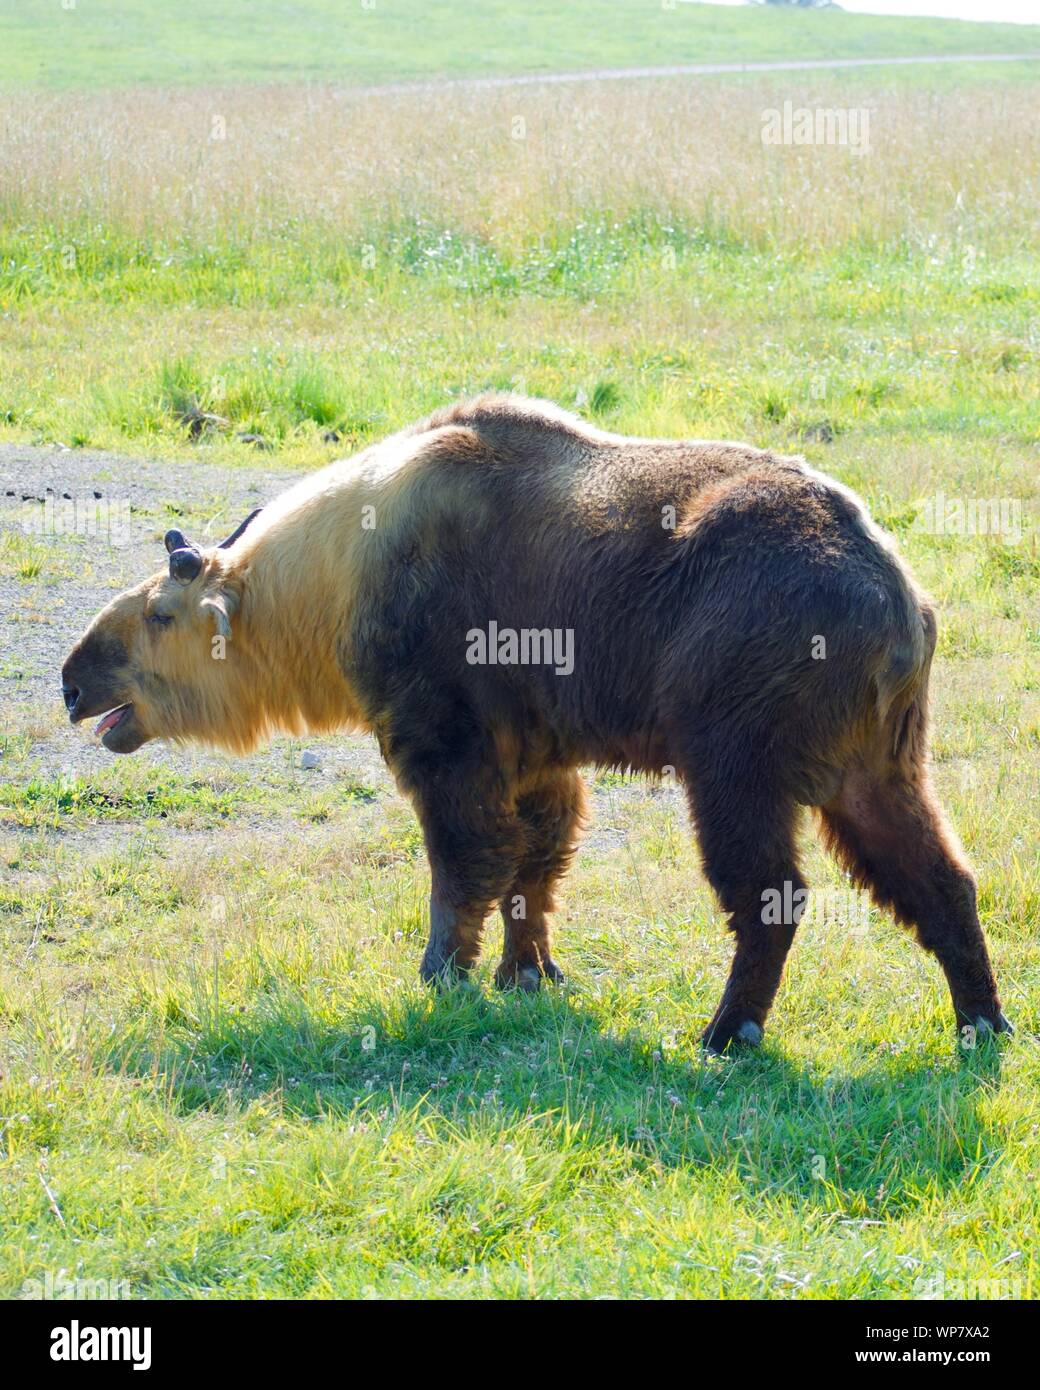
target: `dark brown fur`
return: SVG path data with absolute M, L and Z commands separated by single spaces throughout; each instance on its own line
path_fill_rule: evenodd
M 973 881 L 930 790 L 926 761 L 928 672 L 935 641 L 934 615 L 890 546 L 849 492 L 796 460 L 733 444 L 629 440 L 593 431 L 560 412 L 514 398 L 487 398 L 443 410 L 380 448 L 407 452 L 407 463 L 373 484 L 344 473 L 343 492 L 371 499 L 380 523 L 366 535 L 343 522 L 344 619 L 334 638 L 345 706 L 370 730 L 422 822 L 432 870 L 431 933 L 421 973 L 439 981 L 469 969 L 478 957 L 484 921 L 497 905 L 505 922 L 505 951 L 496 979 L 529 988 L 560 974 L 552 958 L 549 923 L 554 886 L 572 857 L 585 810 L 580 764 L 624 766 L 653 773 L 672 767 L 687 789 L 707 875 L 729 916 L 737 948 L 729 984 L 704 1038 L 713 1048 L 759 1039 L 797 923 L 765 925 L 762 895 L 802 887 L 794 838 L 799 805 L 816 807 L 829 843 L 859 882 L 908 924 L 944 967 L 960 1022 L 1002 1030 L 1003 1018 L 975 909 Z M 551 665 L 479 665 L 466 662 L 468 632 L 498 628 L 571 630 L 574 672 L 560 675 Z M 291 510 L 228 564 L 248 645 L 251 584 L 295 514 Z M 338 601 L 315 580 L 314 605 Z M 320 572 L 336 571 L 324 553 Z

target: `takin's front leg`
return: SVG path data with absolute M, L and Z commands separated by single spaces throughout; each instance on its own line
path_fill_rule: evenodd
M 480 790 L 447 772 L 412 794 L 423 829 L 431 869 L 430 936 L 419 970 L 423 981 L 448 985 L 467 975 L 479 957 L 485 919 L 513 882 L 523 848 L 523 833 L 519 820 L 484 787 Z
M 525 849 L 513 883 L 500 904 L 504 925 L 504 952 L 495 976 L 498 987 L 537 990 L 545 979 L 560 984 L 565 977 L 551 956 L 550 915 L 554 907 L 553 887 L 568 867 L 576 849 L 585 814 L 585 789 L 579 773 L 568 768 L 541 775 L 536 784 L 520 794 L 516 810 L 525 834 Z

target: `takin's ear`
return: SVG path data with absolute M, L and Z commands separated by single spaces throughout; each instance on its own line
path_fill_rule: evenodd
M 200 601 L 200 608 L 204 609 L 212 616 L 217 634 L 224 639 L 230 639 L 232 635 L 231 620 L 238 606 L 238 596 L 229 588 L 220 588 L 207 593 Z

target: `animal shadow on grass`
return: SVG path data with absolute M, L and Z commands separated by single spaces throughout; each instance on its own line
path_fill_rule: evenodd
M 877 1217 L 915 1208 L 927 1195 L 959 1188 L 996 1162 L 1002 1147 L 1002 1133 L 985 1118 L 981 1099 L 999 1083 L 1001 1057 L 995 1044 L 945 1057 L 907 1051 L 888 1053 L 862 1070 L 829 1073 L 785 1055 L 782 1040 L 733 1060 L 704 1059 L 693 1034 L 662 1055 L 659 1041 L 633 1031 L 619 1036 L 605 1030 L 588 1005 L 566 992 L 494 996 L 468 985 L 440 997 L 405 990 L 397 1000 L 363 1006 L 332 1024 L 316 1018 L 299 999 L 274 992 L 240 1013 L 219 1012 L 199 1034 L 167 1033 L 160 1057 L 145 1046 L 120 1058 L 121 1069 L 160 1075 L 167 1094 L 182 1112 L 219 1109 L 278 1093 L 287 1112 L 336 1122 L 360 1110 L 391 1115 L 415 1109 L 442 1118 L 457 1130 L 501 1131 L 504 1143 L 515 1124 L 580 1123 L 589 1144 L 614 1142 L 629 1155 L 633 1171 L 734 1168 L 746 1190 Z

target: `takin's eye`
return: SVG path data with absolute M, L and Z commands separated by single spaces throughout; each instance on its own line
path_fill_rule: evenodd
M 146 615 L 146 622 L 151 625 L 162 628 L 170 625 L 173 621 L 173 616 L 155 612 Z

